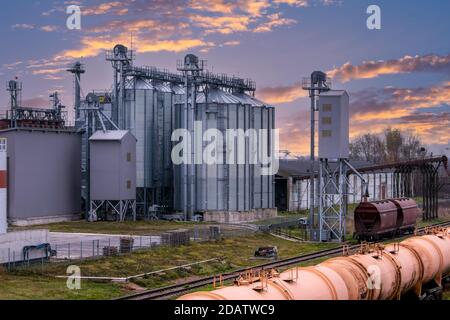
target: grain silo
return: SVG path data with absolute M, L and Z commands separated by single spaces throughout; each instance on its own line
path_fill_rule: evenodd
M 183 172 L 183 165 L 174 165 L 175 184 L 174 197 L 174 209 L 178 211 L 189 211 L 194 217 L 199 214 L 207 221 L 235 222 L 270 217 L 276 215 L 273 200 L 273 175 L 261 175 L 261 164 L 249 162 L 251 150 L 247 134 L 249 129 L 274 129 L 274 109 L 243 93 L 234 95 L 212 85 L 208 90 L 197 93 L 194 118 L 196 129 L 201 129 L 202 134 L 211 129 L 218 129 L 226 140 L 228 130 L 241 130 L 245 137 L 244 163 L 237 160 L 240 156 L 237 151 L 233 153 L 233 158 L 230 162 L 226 161 L 230 155 L 230 145 L 228 141 L 226 146 L 218 150 L 218 156 L 222 161 L 214 164 L 200 163 L 187 165 L 188 179 Z M 175 128 L 183 128 L 184 121 L 185 95 L 177 95 L 174 100 L 175 106 Z M 190 126 L 191 136 L 196 136 L 194 131 Z M 187 188 L 188 197 L 183 196 Z M 237 138 L 232 143 L 236 147 Z M 203 141 L 201 146 L 208 144 Z
M 130 130 L 137 139 L 136 155 L 137 177 L 137 199 L 140 212 L 146 212 L 151 205 L 156 204 L 163 208 L 171 205 L 172 185 L 172 169 L 170 159 L 171 142 L 170 137 L 172 130 L 172 90 L 169 85 L 159 82 L 154 82 L 148 79 L 135 77 L 126 81 L 125 92 L 125 129 Z
M 273 174 L 262 175 L 262 165 L 249 162 L 250 150 L 247 145 L 243 163 L 191 164 L 174 164 L 172 158 L 173 148 L 176 144 L 171 138 L 175 129 L 184 129 L 195 135 L 195 126 L 200 127 L 200 131 L 216 128 L 222 135 L 230 129 L 253 130 L 274 129 L 274 109 L 252 97 L 256 88 L 253 81 L 223 74 L 214 74 L 204 70 L 204 61 L 198 59 L 195 55 L 189 54 L 176 65 L 179 72 L 175 73 L 153 67 L 138 67 L 133 64 L 134 53 L 122 45 L 117 45 L 114 49 L 106 54 L 106 59 L 112 63 L 114 74 L 112 120 L 116 119 L 120 129 L 131 131 L 137 139 L 137 197 L 138 213 L 174 213 L 177 218 L 190 220 L 200 216 L 205 220 L 232 221 L 250 220 L 277 215 L 274 207 Z M 267 132 L 266 149 L 272 150 L 274 142 Z M 221 158 L 227 158 L 231 154 L 226 150 L 217 150 Z M 191 158 L 195 157 L 193 152 L 189 151 Z M 203 147 L 204 143 L 200 142 L 196 145 Z

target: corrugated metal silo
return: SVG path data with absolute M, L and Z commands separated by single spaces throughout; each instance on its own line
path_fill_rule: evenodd
M 137 189 L 138 207 L 145 208 L 144 213 L 149 206 L 155 204 L 161 206 L 171 206 L 172 186 L 172 168 L 170 160 L 172 124 L 172 112 L 173 106 L 172 102 L 173 90 L 166 84 L 153 82 L 149 80 L 136 77 L 126 83 L 125 90 L 125 108 L 126 112 L 125 117 L 126 129 L 130 130 L 138 140 L 136 153 L 137 179 Z
M 223 150 L 220 154 L 223 164 L 195 164 L 193 170 L 190 164 L 188 170 L 190 178 L 187 188 L 193 189 L 187 193 L 191 196 L 188 202 L 188 207 L 191 212 L 211 213 L 220 221 L 230 221 L 229 215 L 258 211 L 255 214 L 259 216 L 264 209 L 274 209 L 273 192 L 273 176 L 261 175 L 261 165 L 249 163 L 250 155 L 250 144 L 245 143 L 245 163 L 237 162 L 239 154 L 234 155 L 235 164 L 226 164 L 227 151 Z M 274 117 L 273 108 L 243 93 L 234 95 L 217 88 L 209 88 L 206 95 L 202 92 L 197 93 L 195 112 L 195 120 L 201 123 L 202 133 L 209 129 L 217 129 L 226 137 L 226 129 L 241 129 L 244 135 L 248 129 L 274 129 Z M 185 178 L 183 174 L 182 165 L 176 165 L 174 169 L 175 197 L 175 209 L 182 211 L 185 207 L 184 198 Z M 185 94 L 180 94 L 175 97 L 175 120 L 176 128 L 184 128 L 184 122 Z M 203 148 L 210 142 L 202 142 Z M 256 216 L 249 215 L 250 220 Z M 194 137 L 192 128 L 189 129 Z M 246 219 L 241 216 L 239 220 Z

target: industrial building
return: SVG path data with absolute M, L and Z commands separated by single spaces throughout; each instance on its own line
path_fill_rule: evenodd
M 15 225 L 39 224 L 76 219 L 80 219 L 81 205 L 81 181 L 80 177 L 81 155 L 81 136 L 76 130 L 65 126 L 65 114 L 56 93 L 51 95 L 54 105 L 53 109 L 42 109 L 26 108 L 21 106 L 21 95 L 22 85 L 17 81 L 13 80 L 8 83 L 8 89 L 11 95 L 11 105 L 6 118 L 1 120 L 0 138 L 5 138 L 8 146 L 7 151 L 7 217 L 10 224 Z
M 0 137 L 8 140 L 8 218 L 10 223 L 14 225 L 38 224 L 75 219 L 79 219 L 81 208 L 81 184 L 79 170 L 81 163 L 81 156 L 79 151 L 81 147 L 80 135 L 73 130 L 17 127 L 0 131 Z
M 90 208 L 91 214 L 97 218 L 101 214 L 106 214 L 111 213 L 114 218 L 119 215 L 119 220 L 123 221 L 130 212 L 133 219 L 136 219 L 136 206 L 135 202 L 136 196 L 136 138 L 128 131 L 121 130 L 105 131 L 98 130 L 89 138 L 90 146 Z
M 192 162 L 179 165 L 172 162 L 171 153 L 176 142 L 171 139 L 175 129 L 184 129 L 194 136 L 196 122 L 201 122 L 203 131 L 214 128 L 225 135 L 228 129 L 264 129 L 269 132 L 274 128 L 275 118 L 273 107 L 254 98 L 255 86 L 253 81 L 220 74 L 214 74 L 204 70 L 204 62 L 193 55 L 187 55 L 184 60 L 178 63 L 178 72 L 171 72 L 153 67 L 138 67 L 133 65 L 134 53 L 123 45 L 118 45 L 105 56 L 111 63 L 114 71 L 113 88 L 111 93 L 100 94 L 92 93 L 84 101 L 76 96 L 75 101 L 80 101 L 79 105 L 75 105 L 78 130 L 83 131 L 83 191 L 93 186 L 86 177 L 90 176 L 88 162 L 87 139 L 98 130 L 129 130 L 136 138 L 136 213 L 139 218 L 171 216 L 181 220 L 201 220 L 231 222 L 244 221 L 276 216 L 276 209 L 274 201 L 274 175 L 262 175 L 263 164 L 250 164 L 248 140 L 245 163 L 241 164 L 200 164 Z M 77 63 L 67 70 L 75 75 L 75 84 L 80 85 L 80 75 L 85 72 L 82 64 Z M 109 117 L 116 129 L 99 120 L 94 114 L 95 110 Z M 267 152 L 273 157 L 274 140 L 267 135 Z M 90 203 L 89 193 L 83 192 L 84 203 Z M 225 160 L 229 155 L 225 148 L 220 156 Z M 110 101 L 104 102 L 104 97 L 110 97 Z M 75 95 L 81 91 L 76 88 Z
M 271 132 L 275 123 L 274 107 L 254 98 L 256 87 L 253 81 L 223 74 L 214 74 L 204 69 L 204 62 L 192 54 L 177 63 L 177 73 L 152 67 L 137 67 L 133 65 L 135 53 L 122 45 L 118 45 L 106 55 L 106 60 L 111 62 L 114 73 L 112 91 L 94 91 L 82 98 L 82 76 L 86 73 L 83 63 L 76 62 L 66 69 L 75 77 L 75 127 L 68 127 L 67 113 L 61 104 L 57 92 L 51 95 L 53 108 L 43 109 L 21 107 L 22 84 L 16 80 L 9 81 L 8 85 L 11 101 L 6 117 L 0 120 L 0 136 L 8 139 L 8 219 L 15 224 L 41 223 L 79 218 L 82 211 L 87 219 L 96 220 L 105 203 L 116 213 L 118 221 L 126 219 L 130 210 L 130 219 L 171 216 L 179 220 L 197 220 L 231 222 L 246 221 L 277 216 L 274 195 L 274 174 L 263 174 L 266 164 L 250 161 L 254 154 L 265 154 L 273 159 L 275 142 Z M 202 133 L 213 129 L 226 137 L 229 130 L 239 130 L 246 134 L 262 131 L 265 144 L 252 150 L 253 136 L 244 137 L 244 157 L 242 163 L 228 163 L 232 151 L 222 146 L 215 152 L 220 160 L 217 164 L 187 162 L 175 165 L 171 159 L 173 147 L 179 142 L 173 140 L 172 133 L 178 129 L 183 129 L 194 137 L 200 124 Z M 183 151 L 185 159 L 194 160 L 194 151 Z M 205 148 L 207 143 L 193 141 L 194 148 Z M 127 177 L 119 175 L 123 168 L 127 168 Z

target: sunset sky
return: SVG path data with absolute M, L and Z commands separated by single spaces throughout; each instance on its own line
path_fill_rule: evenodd
M 81 80 L 84 94 L 93 89 L 110 89 L 112 80 L 112 68 L 104 58 L 104 51 L 119 43 L 129 45 L 133 33 L 133 46 L 137 53 L 136 65 L 151 65 L 175 71 L 176 61 L 188 53 L 193 53 L 208 61 L 208 69 L 215 72 L 232 74 L 253 79 L 257 82 L 257 97 L 276 106 L 277 127 L 281 129 L 281 148 L 300 154 L 307 154 L 309 142 L 309 102 L 300 86 L 301 80 L 315 70 L 325 70 L 333 79 L 333 87 L 348 90 L 351 100 L 350 137 L 369 132 L 381 132 L 389 125 L 417 134 L 435 154 L 450 154 L 450 27 L 450 1 L 372 0 L 205 0 L 192 0 L 52 1 L 17 0 L 3 1 L 0 10 L 0 29 L 2 44 L 0 51 L 0 82 L 5 83 L 16 76 L 24 83 L 23 103 L 29 106 L 48 106 L 48 94 L 56 90 L 62 94 L 63 102 L 71 108 L 73 104 L 73 83 L 71 75 L 64 71 L 66 65 L 78 59 L 85 63 L 87 71 Z M 71 4 L 80 5 L 82 10 L 82 30 L 68 30 L 66 26 L 66 7 Z M 382 30 L 368 30 L 366 26 L 366 9 L 372 3 L 381 7 Z M 7 92 L 2 88 L 0 92 L 0 107 L 3 113 L 8 104 Z

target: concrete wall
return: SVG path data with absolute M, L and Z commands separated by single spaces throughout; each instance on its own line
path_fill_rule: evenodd
M 31 219 L 29 218 L 69 216 L 81 213 L 81 176 L 80 172 L 81 162 L 81 136 L 71 131 L 62 131 L 38 129 L 12 129 L 0 132 L 0 137 L 8 138 L 8 220 L 13 224 L 17 221 Z
M 33 230 L 17 231 L 4 234 L 0 235 L 0 264 L 21 261 L 23 260 L 23 247 L 33 245 L 38 245 L 50 242 L 49 241 L 49 231 L 45 229 L 40 229 L 38 230 Z M 31 259 L 36 259 L 40 258 L 45 257 L 45 251 L 41 250 L 31 250 L 29 257 Z

